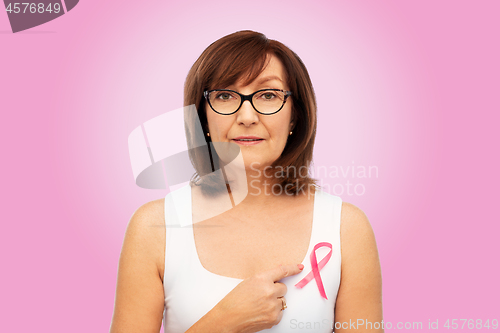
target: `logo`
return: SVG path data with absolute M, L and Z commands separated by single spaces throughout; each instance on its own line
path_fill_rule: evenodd
M 65 14 L 74 8 L 78 4 L 79 0 L 36 0 L 32 2 L 17 2 L 9 0 L 4 0 L 6 10 L 13 33 L 29 29 L 40 25 L 55 19 Z

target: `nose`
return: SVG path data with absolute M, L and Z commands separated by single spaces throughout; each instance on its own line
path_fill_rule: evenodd
M 248 127 L 253 124 L 257 124 L 259 121 L 259 115 L 253 107 L 249 100 L 246 101 L 245 100 L 236 114 L 237 115 L 237 119 L 236 120 L 238 124 L 242 124 Z

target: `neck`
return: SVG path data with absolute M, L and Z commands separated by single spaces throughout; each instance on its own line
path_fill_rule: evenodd
M 271 172 L 264 173 L 263 170 L 258 170 L 254 168 L 248 169 L 233 166 L 235 165 L 228 165 L 224 167 L 225 177 L 231 181 L 229 191 L 236 205 L 242 204 L 245 206 L 258 206 L 260 207 L 271 206 L 284 199 L 297 197 L 292 193 L 287 193 L 282 185 L 275 183 Z

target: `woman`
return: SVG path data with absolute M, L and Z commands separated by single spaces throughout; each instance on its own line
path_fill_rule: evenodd
M 185 105 L 196 105 L 195 117 L 186 117 L 188 144 L 196 148 L 201 135 L 193 129 L 198 116 L 204 139 L 211 151 L 191 148 L 190 157 L 197 173 L 189 185 L 170 193 L 163 199 L 145 204 L 134 213 L 127 229 L 120 259 L 116 297 L 111 332 L 158 332 L 164 319 L 165 332 L 257 332 L 268 329 L 273 332 L 382 332 L 381 272 L 374 235 L 366 216 L 360 209 L 320 190 L 306 172 L 311 162 L 316 128 L 316 104 L 313 88 L 306 69 L 298 56 L 282 44 L 254 31 L 242 31 L 223 37 L 209 46 L 192 67 L 185 82 Z M 188 228 L 175 228 L 168 225 L 174 220 Z

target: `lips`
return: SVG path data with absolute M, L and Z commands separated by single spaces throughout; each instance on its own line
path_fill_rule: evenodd
M 233 139 L 231 140 L 239 144 L 246 145 L 248 145 L 257 144 L 264 140 L 262 138 L 254 136 L 240 136 Z
M 254 136 L 240 136 L 233 139 L 235 141 L 242 141 L 247 142 L 264 140 L 262 138 Z
M 236 141 L 260 141 L 263 139 L 233 139 Z

